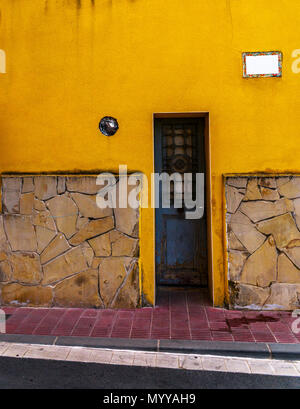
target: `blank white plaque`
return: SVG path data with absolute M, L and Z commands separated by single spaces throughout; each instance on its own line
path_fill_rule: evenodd
M 282 53 L 278 52 L 256 52 L 254 53 L 243 53 L 243 76 L 247 78 L 256 77 L 280 77 L 282 74 Z

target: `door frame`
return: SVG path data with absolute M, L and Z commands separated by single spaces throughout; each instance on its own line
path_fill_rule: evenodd
M 214 305 L 214 288 L 213 265 L 212 231 L 212 208 L 211 169 L 211 159 L 210 126 L 210 117 L 209 112 L 205 111 L 203 112 L 170 112 L 154 113 L 152 122 L 153 134 L 153 168 L 155 171 L 155 151 L 154 153 L 155 146 L 154 142 L 155 134 L 155 119 L 162 118 L 204 118 L 205 120 L 204 138 L 205 158 L 205 168 L 206 178 L 205 197 L 207 220 L 207 241 L 208 287 L 210 297 Z M 154 212 L 154 218 L 153 222 L 154 226 L 154 252 L 153 256 L 154 270 L 154 279 L 155 303 L 156 301 L 156 291 L 157 287 L 156 278 L 156 264 L 155 260 L 156 238 L 156 218 Z

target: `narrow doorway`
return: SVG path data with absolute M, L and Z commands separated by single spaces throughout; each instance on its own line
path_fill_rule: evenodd
M 193 287 L 205 290 L 208 286 L 207 237 L 206 208 L 201 219 L 187 219 L 184 207 L 175 209 L 174 200 L 176 192 L 176 183 L 170 182 L 170 207 L 168 208 L 162 205 L 162 192 L 161 185 L 158 194 L 159 200 L 159 206 L 156 210 L 155 220 L 156 224 L 156 242 L 155 247 L 156 255 L 155 259 L 156 265 L 156 283 L 158 287 L 166 286 L 171 287 Z M 196 173 L 206 173 L 205 156 L 205 117 L 193 117 L 191 118 L 155 118 L 155 130 L 154 134 L 155 146 L 155 172 L 159 174 L 166 173 L 170 175 L 176 173 L 182 174 L 193 173 L 193 191 L 195 186 L 194 181 Z

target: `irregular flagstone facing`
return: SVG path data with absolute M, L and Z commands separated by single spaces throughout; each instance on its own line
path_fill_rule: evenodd
M 0 301 L 1 305 L 32 306 L 57 306 L 111 308 L 134 308 L 140 305 L 138 256 L 139 252 L 139 209 L 101 209 L 97 206 L 96 195 L 101 187 L 96 184 L 97 176 L 42 176 L 27 176 L 7 177 L 2 179 L 2 208 L 6 214 L 0 216 Z M 128 193 L 134 188 L 128 185 Z
M 233 186 L 239 188 L 246 188 L 248 180 L 247 178 L 243 177 L 228 177 L 226 183 L 227 181 L 227 185 Z
M 269 220 L 263 221 L 257 224 L 257 228 L 261 233 L 268 234 L 272 234 L 275 240 L 276 244 L 279 249 L 282 249 L 288 246 L 290 242 L 300 238 L 300 233 L 296 226 L 295 222 L 293 218 L 290 213 L 288 213 L 281 216 L 275 217 Z
M 278 190 L 281 195 L 291 199 L 300 197 L 300 178 L 298 177 L 293 177 L 289 182 L 282 185 L 278 188 Z
M 34 186 L 33 177 L 24 177 L 23 180 L 22 189 L 22 193 L 27 193 L 34 192 Z
M 33 223 L 36 226 L 38 226 L 46 228 L 51 230 L 56 231 L 56 228 L 55 223 L 49 211 L 47 210 L 39 212 L 34 212 Z
M 24 193 L 26 194 L 22 194 L 20 198 L 20 214 L 27 215 L 31 215 L 33 211 L 34 203 L 34 193 Z
M 49 244 L 44 250 L 41 254 L 40 258 L 42 264 L 48 263 L 47 262 L 70 249 L 70 246 L 67 241 L 64 235 L 62 234 L 58 234 Z
M 266 307 L 268 309 L 276 309 L 289 310 L 298 309 L 300 306 L 300 284 L 278 283 L 274 283 L 271 287 L 271 292 L 270 297 L 267 302 Z
M 276 181 L 275 177 L 262 177 L 258 179 L 258 184 L 263 187 L 267 188 L 276 189 L 277 187 Z M 277 193 L 276 191 L 275 193 Z
M 262 196 L 258 187 L 257 180 L 256 178 L 250 178 L 248 182 L 247 188 L 245 196 L 243 200 L 245 201 L 252 200 L 258 200 L 262 199 Z
M 278 282 L 283 283 L 296 283 L 300 284 L 300 271 L 289 259 L 286 255 L 282 253 L 282 254 L 279 255 L 278 260 Z
M 98 270 L 87 270 L 87 271 L 80 273 L 61 282 L 56 285 L 54 290 L 55 296 L 55 305 L 59 306 L 92 308 L 93 307 L 101 307 L 102 303 L 99 295 L 98 286 Z
M 228 234 L 228 248 L 232 250 L 236 250 L 245 251 L 246 249 L 242 244 L 237 238 L 233 232 L 234 231 L 230 231 Z
M 293 205 L 286 199 L 282 199 L 275 202 L 261 201 L 252 201 L 241 203 L 240 210 L 246 215 L 254 222 L 255 222 L 283 214 L 293 210 Z
M 42 277 L 42 272 L 39 258 L 37 254 L 33 253 L 14 253 L 10 255 L 8 259 L 12 268 L 13 273 L 12 276 L 12 280 L 21 283 L 33 284 L 37 284 L 41 281 Z
M 0 282 L 2 282 L 11 281 L 12 277 L 12 269 L 11 264 L 6 260 L 2 260 L 4 261 L 0 261 Z
M 96 202 L 96 195 L 89 195 L 77 193 L 72 193 L 71 196 L 74 201 L 77 205 L 82 216 L 84 217 L 95 218 L 93 219 L 101 218 L 109 216 L 112 216 L 113 212 L 111 208 L 104 208 L 106 209 L 99 208 Z
M 280 198 L 280 197 L 279 193 L 275 190 L 264 187 L 261 187 L 260 190 L 262 197 L 263 200 L 279 200 Z
M 225 191 L 227 207 L 227 211 L 230 213 L 235 213 L 235 212 L 239 206 L 244 196 L 244 194 L 240 193 L 239 190 L 234 187 L 230 186 L 226 186 L 226 191 Z
M 126 256 L 137 257 L 138 253 L 138 239 L 131 238 L 120 232 L 115 230 L 110 232 L 110 238 L 112 250 L 112 256 Z
M 270 295 L 270 288 L 262 288 L 255 286 L 243 284 L 238 284 L 236 289 L 232 292 L 236 295 L 233 300 L 233 305 L 237 308 L 244 308 L 253 309 L 262 308 L 268 299 Z
M 66 179 L 67 178 L 63 177 L 58 176 L 57 181 L 57 193 L 60 194 L 64 193 L 66 190 Z
M 43 280 L 43 285 L 53 283 L 61 280 L 67 277 L 85 270 L 89 267 L 86 257 L 83 251 L 82 247 L 77 247 L 56 258 L 43 266 L 44 277 Z
M 226 179 L 226 189 L 247 185 L 247 190 L 239 205 L 233 215 L 229 211 L 230 207 L 227 203 L 226 223 L 227 227 L 229 288 L 230 292 L 230 304 L 232 308 L 260 309 L 267 310 L 273 309 L 278 310 L 284 309 L 291 310 L 300 307 L 300 177 L 285 176 L 265 177 L 246 176 L 235 178 L 231 177 Z M 245 258 L 245 247 L 251 255 Z M 240 195 L 243 192 L 239 189 Z
M 114 218 L 112 217 L 106 217 L 106 218 L 95 220 L 90 221 L 89 223 L 83 226 L 79 232 L 72 237 L 69 241 L 70 244 L 76 246 L 89 239 L 104 233 L 114 228 Z
M 232 281 L 240 281 L 240 277 L 245 261 L 249 255 L 249 253 L 248 252 L 234 251 L 230 251 L 228 255 L 229 267 L 229 279 Z
M 35 195 L 38 199 L 42 200 L 46 200 L 49 199 L 57 194 L 57 177 L 53 176 L 35 176 L 34 179 L 35 191 Z
M 274 240 L 271 235 L 259 249 L 254 252 L 246 261 L 243 268 L 239 281 L 246 284 L 249 284 L 261 287 L 265 287 L 269 286 L 271 282 L 276 281 L 277 275 L 277 253 L 275 244 Z
M 11 247 L 13 251 L 28 251 L 28 252 L 37 250 L 37 244 L 35 232 L 33 225 L 31 216 L 11 215 L 4 215 L 4 225 L 8 240 Z
M 100 291 L 101 297 L 105 305 L 105 307 L 109 307 L 114 298 L 115 294 L 122 284 L 125 278 L 129 273 L 133 267 L 132 264 L 136 261 L 129 257 L 110 257 L 108 258 L 104 258 L 99 267 L 99 273 Z
M 300 268 L 300 240 L 295 243 L 296 244 L 295 247 L 290 247 L 282 250 L 284 251 L 284 252 L 288 257 L 294 264 L 299 270 Z
M 138 209 L 134 209 L 130 207 L 124 208 L 119 208 L 119 183 L 117 183 L 116 192 L 116 207 L 114 210 L 114 214 L 116 222 L 116 229 L 130 236 L 137 238 L 139 235 L 139 213 Z M 128 186 L 128 196 L 134 188 L 134 186 Z
M 67 177 L 66 180 L 67 190 L 70 192 L 76 192 L 90 194 L 94 194 L 98 193 L 101 188 L 101 186 L 97 185 L 96 182 L 96 177 L 86 176 L 70 176 L 72 177 Z
M 40 226 L 36 226 L 35 228 L 37 240 L 38 247 L 37 248 L 37 252 L 40 254 L 45 248 L 52 240 L 56 235 L 56 232 Z
M 7 238 L 5 232 L 3 222 L 3 216 L 0 215 L 0 261 L 4 259 L 6 259 L 6 254 L 11 251 Z
M 294 207 L 294 212 L 296 224 L 298 229 L 300 229 L 300 199 L 296 199 L 293 201 Z
M 4 212 L 12 214 L 17 213 L 19 213 L 20 207 L 20 192 L 18 191 L 7 191 L 4 196 L 3 199 L 3 206 Z
M 107 233 L 102 235 L 88 241 L 94 252 L 96 257 L 104 257 L 111 256 L 112 251 L 111 246 L 110 234 L 108 233 Z
M 256 229 L 255 225 L 252 224 L 248 217 L 243 214 L 238 210 L 232 217 L 230 223 L 230 227 L 238 239 L 250 253 L 254 252 L 258 248 L 259 248 L 264 241 L 265 241 L 266 237 Z
M 77 229 L 76 227 L 76 223 L 78 215 L 78 209 L 76 205 L 72 199 L 66 195 L 59 195 L 47 201 L 47 206 L 51 213 L 51 214 L 55 221 L 58 230 L 65 234 L 66 238 L 69 238 L 76 233 Z
M 37 306 L 41 306 L 48 307 L 52 305 L 52 301 L 53 297 L 52 293 L 52 289 L 48 287 L 34 286 L 26 286 L 15 283 L 0 285 L 1 291 L 1 299 L 3 305 L 24 306 L 33 307 Z
M 139 272 L 137 260 L 131 265 L 129 274 L 126 279 L 125 284 L 121 288 L 113 302 L 112 305 L 113 308 L 135 308 L 139 303 Z

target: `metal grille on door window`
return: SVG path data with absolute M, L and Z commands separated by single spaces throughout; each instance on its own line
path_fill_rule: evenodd
M 178 173 L 182 175 L 183 178 L 184 173 L 193 173 L 193 183 L 191 187 L 185 187 L 194 191 L 195 181 L 195 175 L 198 171 L 197 150 L 197 128 L 195 124 L 182 123 L 184 124 L 167 124 L 163 126 L 162 133 L 163 140 L 162 143 L 162 156 L 163 172 L 170 174 Z M 171 201 L 174 201 L 174 191 L 181 196 L 181 186 L 177 186 L 172 183 L 170 188 L 171 192 Z M 182 192 L 184 188 L 182 183 Z

